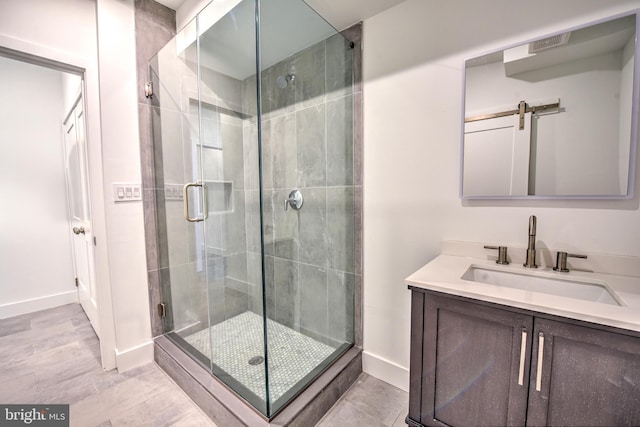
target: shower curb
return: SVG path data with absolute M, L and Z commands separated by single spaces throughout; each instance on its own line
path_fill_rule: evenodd
M 154 347 L 154 360 L 216 424 L 226 426 L 275 426 L 288 427 L 312 425 L 319 421 L 356 380 L 362 371 L 362 349 L 355 346 L 350 348 L 273 418 L 269 420 L 218 380 L 207 370 L 182 351 L 178 346 L 165 336 L 155 338 Z

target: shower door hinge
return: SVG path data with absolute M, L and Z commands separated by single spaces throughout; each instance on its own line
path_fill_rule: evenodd
M 79 285 L 79 281 L 77 277 L 75 279 L 75 286 L 78 287 Z
M 152 81 L 148 81 L 150 82 L 146 82 L 144 86 L 144 93 L 146 98 L 151 98 L 153 95 L 153 85 Z
M 166 316 L 166 307 L 165 303 L 159 303 L 158 306 L 158 313 L 161 318 L 165 318 Z

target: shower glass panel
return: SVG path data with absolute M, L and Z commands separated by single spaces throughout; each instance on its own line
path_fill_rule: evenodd
M 272 410 L 277 411 L 296 393 L 353 343 L 354 259 L 353 123 L 352 77 L 353 51 L 349 42 L 302 1 L 280 0 L 265 0 L 260 3 L 259 61 L 260 65 L 260 110 L 264 242 L 266 326 L 270 402 Z M 298 190 L 303 198 L 301 206 L 287 201 L 294 190 Z
M 187 26 L 193 33 L 192 37 L 173 38 L 150 62 L 149 67 L 154 90 L 152 101 L 153 109 L 152 113 L 157 222 L 162 293 L 166 311 L 164 319 L 164 331 L 189 353 L 194 355 L 202 362 L 210 365 L 210 361 L 200 355 L 185 338 L 209 328 L 209 316 L 204 221 L 196 220 L 205 216 L 203 187 L 190 186 L 184 191 L 186 184 L 202 182 L 201 162 L 202 150 L 200 142 L 200 119 L 198 97 L 196 21 Z M 185 217 L 185 206 L 189 216 L 193 220 L 187 221 Z M 209 348 L 211 344 L 207 341 L 205 345 Z
M 242 82 L 256 70 L 256 28 L 255 21 L 256 5 L 254 0 L 229 0 L 225 2 L 212 2 L 198 16 L 201 131 L 203 144 L 203 176 L 209 200 L 209 217 L 205 220 L 206 252 L 208 261 L 209 319 L 211 325 L 203 344 L 209 339 L 212 348 L 202 350 L 211 361 L 214 374 L 263 413 L 267 415 L 265 348 L 262 296 L 261 228 L 259 198 L 259 150 L 256 107 L 242 101 L 248 96 L 255 100 L 256 86 L 244 87 Z
M 151 61 L 150 69 L 154 85 L 154 128 L 160 256 L 167 266 L 162 277 L 162 291 L 167 310 L 164 333 L 264 415 L 271 417 L 354 343 L 354 251 L 353 108 L 353 46 L 301 0 L 214 0 Z M 295 190 L 303 197 L 299 200 L 289 199 Z

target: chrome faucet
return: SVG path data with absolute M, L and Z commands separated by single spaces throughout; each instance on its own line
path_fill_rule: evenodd
M 523 267 L 530 268 L 538 268 L 535 261 L 536 253 L 535 245 L 536 233 L 536 224 L 537 220 L 535 215 L 531 215 L 529 219 L 528 242 L 528 247 L 526 253 L 526 260 Z
M 567 266 L 567 257 L 571 257 L 578 258 L 587 259 L 587 255 L 574 254 L 570 254 L 566 252 L 558 251 L 556 259 L 556 265 L 553 269 L 554 271 L 566 273 L 570 271 Z

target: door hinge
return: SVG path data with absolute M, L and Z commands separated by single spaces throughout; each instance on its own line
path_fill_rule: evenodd
M 144 94 L 146 98 L 151 98 L 153 95 L 153 84 L 150 80 L 149 82 L 146 82 L 144 86 Z
M 158 313 L 161 318 L 165 318 L 166 316 L 166 307 L 165 303 L 159 303 L 158 306 Z
M 97 239 L 94 235 L 93 240 L 94 247 L 95 246 L 97 246 Z
M 75 286 L 78 287 L 79 285 L 79 281 L 77 277 L 75 279 Z

